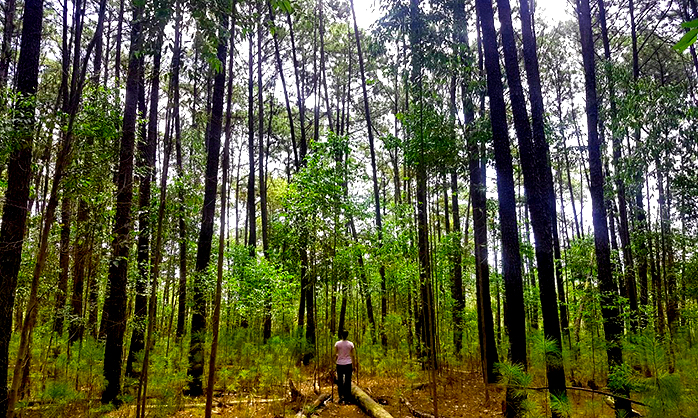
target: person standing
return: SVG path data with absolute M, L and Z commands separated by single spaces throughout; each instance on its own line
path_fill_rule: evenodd
M 351 398 L 351 380 L 353 369 L 353 365 L 355 362 L 355 348 L 353 343 L 347 340 L 348 336 L 348 330 L 341 330 L 339 334 L 341 339 L 335 343 L 336 366 L 337 374 L 337 379 L 339 399 L 340 404 L 350 402 Z

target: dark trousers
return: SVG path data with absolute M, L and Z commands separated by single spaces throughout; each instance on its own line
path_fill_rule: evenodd
M 337 374 L 337 378 L 338 392 L 340 400 L 344 400 L 347 401 L 351 399 L 351 380 L 353 368 L 351 363 L 347 365 L 336 365 Z

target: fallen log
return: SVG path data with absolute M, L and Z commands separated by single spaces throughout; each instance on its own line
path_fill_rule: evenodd
M 379 404 L 368 395 L 359 387 L 352 383 L 351 388 L 351 393 L 357 405 L 368 415 L 374 418 L 393 418 L 391 414 L 389 413 Z
M 431 383 L 427 382 L 423 382 L 421 383 L 413 384 L 411 388 L 413 391 L 418 390 L 424 389 L 426 387 Z
M 422 412 L 414 408 L 408 400 L 402 397 L 399 398 L 399 399 L 401 403 L 402 403 L 407 407 L 411 414 L 417 418 L 435 418 L 434 415 L 428 413 Z
M 331 397 L 331 393 L 321 393 L 311 405 L 304 407 L 296 414 L 295 418 L 305 418 L 317 413 L 322 409 L 327 401 Z
M 611 409 L 616 410 L 615 404 L 615 400 L 614 398 L 610 396 L 606 396 L 604 400 L 605 402 Z M 631 408 L 631 412 L 629 413 L 628 417 L 642 417 L 643 415 L 639 412 Z

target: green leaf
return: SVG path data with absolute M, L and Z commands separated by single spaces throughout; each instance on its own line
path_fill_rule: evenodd
M 680 25 L 685 29 L 698 28 L 698 19 L 693 20 L 688 22 L 684 22 Z
M 290 0 L 276 0 L 274 4 L 274 8 L 282 11 L 287 14 L 292 14 L 293 10 Z
M 692 29 L 683 36 L 673 47 L 677 52 L 682 53 L 695 42 L 698 35 L 698 27 Z

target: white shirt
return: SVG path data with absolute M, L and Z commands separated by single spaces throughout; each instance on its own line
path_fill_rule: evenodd
M 336 365 L 345 365 L 352 364 L 351 353 L 354 348 L 354 344 L 350 341 L 346 340 L 340 340 L 335 343 L 335 347 L 337 352 L 337 358 Z

